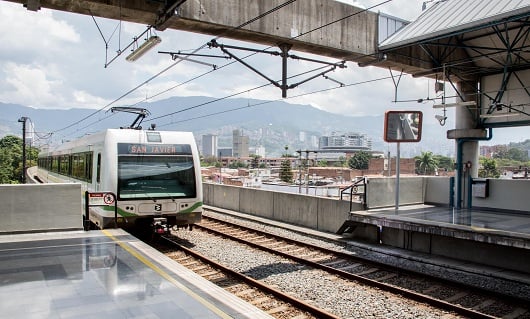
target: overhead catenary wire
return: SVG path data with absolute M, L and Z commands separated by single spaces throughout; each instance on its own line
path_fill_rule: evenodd
M 338 22 L 365 11 L 381 5 L 393 0 L 387 0 L 371 7 L 367 9 L 351 14 L 339 19 L 303 33 L 297 36 L 293 37 L 293 39 L 297 37 L 305 35 L 309 33 L 323 28 L 334 23 Z M 190 82 L 196 79 L 211 73 L 214 70 L 207 72 L 177 85 L 156 94 L 150 97 L 151 98 L 158 96 L 171 90 L 177 87 Z M 139 85 L 125 94 L 113 102 L 114 103 L 137 89 L 138 89 Z M 259 20 L 260 16 L 253 19 L 255 21 Z M 245 23 L 248 24 L 254 21 L 250 20 Z M 261 15 L 262 16 L 267 15 L 267 12 Z M 142 86 L 146 83 L 144 82 L 139 86 Z M 148 82 L 153 79 L 151 79 L 145 82 Z M 158 76 L 156 74 L 153 78 Z M 136 104 L 141 103 L 140 101 Z M 286 3 L 282 5 L 287 5 Z M 268 12 L 273 12 L 272 10 Z M 228 65 L 234 62 L 227 64 Z M 203 105 L 198 105 L 201 106 Z
M 387 0 L 368 8 L 358 11 L 313 29 L 302 33 L 298 35 L 291 38 L 291 39 L 295 39 L 302 36 L 323 28 L 337 22 L 347 19 L 351 17 L 379 6 L 392 1 L 393 0 Z M 132 89 L 126 93 L 96 112 L 88 116 L 90 116 L 99 112 L 104 109 L 120 100 L 124 97 L 128 95 L 147 83 L 183 60 L 178 60 L 167 68 L 162 71 L 136 87 Z M 226 33 L 240 28 L 250 23 L 254 22 L 267 15 L 283 7 L 296 1 L 297 0 L 292 0 L 284 3 L 260 15 L 259 16 L 244 23 L 239 26 L 232 29 Z M 194 78 L 202 77 L 214 71 L 231 64 L 235 63 L 235 61 L 223 65 L 222 67 L 212 70 Z M 74 126 L 85 119 L 83 119 L 73 124 L 66 128 Z M 206 44 L 193 51 L 194 52 L 198 51 L 206 46 Z M 258 53 L 253 53 L 243 58 L 247 58 Z M 222 36 L 219 36 L 214 39 L 218 39 Z M 179 85 L 175 86 L 172 88 L 174 88 L 183 84 Z M 269 46 L 266 50 L 273 46 Z M 164 93 L 168 91 L 169 90 L 165 90 Z
M 359 14 L 387 3 L 394 0 L 386 0 L 370 7 L 353 13 L 315 28 L 299 34 L 290 38 L 291 40 L 296 39 L 303 36 L 316 31 L 333 24 L 344 20 L 352 17 Z M 237 63 L 237 61 L 232 61 L 230 62 L 218 67 L 214 70 L 210 70 L 191 79 L 176 85 L 163 91 L 149 97 L 149 99 L 156 97 L 160 95 L 187 83 L 228 66 Z M 239 59 L 244 60 L 259 53 L 264 52 L 274 46 L 268 46 L 263 49 L 252 53 Z M 136 105 L 143 102 L 144 100 L 138 102 L 133 105 Z M 218 39 L 219 37 L 214 38 Z
M 342 21 L 351 17 L 379 6 L 392 1 L 393 0 L 387 0 L 373 6 L 353 13 L 318 27 L 302 33 L 296 36 L 291 37 L 290 39 L 295 39 L 321 29 L 335 23 Z M 235 96 L 250 92 L 250 91 L 270 85 L 270 83 L 266 85 L 262 85 L 252 89 L 246 90 L 236 93 L 204 103 L 181 110 L 147 120 L 148 121 L 152 121 L 164 117 L 172 115 L 206 105 L 229 98 Z M 194 79 L 196 79 L 211 73 L 232 64 L 236 63 L 236 61 L 232 61 L 213 70 L 211 70 L 191 79 L 165 90 L 148 98 L 152 98 L 158 96 L 171 90 L 182 85 L 190 82 Z M 273 46 L 269 46 L 257 52 L 254 52 L 240 59 L 245 59 L 261 52 L 264 52 Z M 137 102 L 136 105 L 142 102 Z
M 77 124 L 100 112 L 141 87 L 182 61 L 183 60 L 178 60 L 171 65 L 142 83 L 108 104 L 78 121 L 73 123 L 68 126 L 53 132 L 56 133 L 65 130 Z M 324 27 L 362 13 L 379 6 L 392 1 L 393 0 L 387 0 L 368 8 L 358 11 L 321 26 L 305 32 L 291 38 L 292 40 L 302 36 L 323 28 Z M 244 23 L 225 32 L 227 34 L 234 30 L 239 29 L 262 18 L 267 15 L 276 11 L 288 5 L 297 1 L 298 0 L 290 0 L 271 9 Z M 235 60 L 220 67 L 215 70 L 211 70 L 195 78 L 201 77 L 205 75 L 229 65 L 236 63 Z M 206 43 L 192 52 L 194 53 L 206 47 Z M 256 54 L 258 53 L 252 53 L 242 59 L 244 59 Z M 224 35 L 220 35 L 214 39 L 219 39 Z M 264 49 L 265 50 L 271 48 L 272 46 Z
M 179 113 L 197 108 L 206 105 L 210 104 L 227 99 L 232 97 L 251 92 L 255 90 L 263 88 L 271 85 L 271 82 L 252 88 L 238 92 L 219 98 L 214 99 L 214 100 L 198 104 L 198 105 L 191 106 L 181 110 L 173 112 L 163 115 L 146 120 L 146 122 L 152 121 L 169 116 Z M 296 75 L 289 77 L 291 78 L 303 75 L 311 72 L 315 72 L 326 67 L 320 67 L 309 71 L 300 73 Z
M 353 13 L 315 28 L 290 38 L 295 39 L 321 29 L 330 25 L 341 21 L 392 1 L 393 0 L 386 0 L 370 7 Z M 134 88 L 130 90 L 104 107 L 88 116 L 90 116 L 99 112 L 110 106 L 136 90 L 160 75 L 183 60 L 179 60 L 157 74 L 151 77 L 146 81 Z M 184 84 L 188 83 L 196 79 L 211 73 L 236 62 L 233 61 L 215 69 L 216 70 L 211 70 L 184 82 L 158 93 L 148 98 L 152 98 L 158 96 Z M 226 34 L 243 26 L 258 20 L 266 15 L 271 13 L 297 0 L 291 0 L 268 11 L 255 18 L 248 21 L 224 33 Z M 221 98 L 215 100 L 208 103 L 202 103 L 199 105 L 185 109 L 188 110 L 202 106 L 231 97 L 248 92 L 249 90 L 244 90 L 244 91 Z M 152 120 L 182 112 L 185 110 L 180 111 L 171 113 L 149 120 Z M 196 52 L 204 48 L 208 44 L 204 44 L 192 52 Z M 63 129 L 71 127 L 81 122 L 86 119 L 83 119 Z M 253 53 L 241 59 L 245 59 L 258 53 Z M 260 86 L 250 90 L 261 88 L 265 86 Z M 273 46 L 270 46 L 262 50 L 267 50 Z M 221 35 L 214 39 L 221 39 Z M 321 91 L 317 91 L 310 94 L 314 94 Z M 346 87 L 348 86 L 341 85 L 341 87 Z M 142 102 L 137 102 L 136 105 Z
M 344 87 L 350 87 L 358 85 L 366 84 L 389 79 L 393 76 L 387 76 L 385 77 L 377 78 L 349 84 L 345 84 L 340 86 L 330 88 L 322 89 L 310 92 L 303 93 L 285 98 L 281 98 L 274 100 L 269 100 L 247 105 L 242 107 L 238 107 L 233 109 L 225 110 L 204 115 L 172 122 L 160 125 L 158 127 L 162 127 L 170 125 L 203 118 L 211 116 L 223 114 L 253 107 L 267 104 L 284 100 L 288 99 L 292 99 L 309 95 L 340 89 Z M 271 85 L 269 84 L 263 85 L 265 86 Z M 252 88 L 247 91 L 253 90 Z M 247 93 L 246 91 L 242 93 Z M 170 114 L 173 115 L 174 113 Z
M 57 130 L 52 133 L 61 132 L 82 122 L 109 107 L 131 93 L 135 91 L 153 79 L 159 76 L 184 60 L 179 59 L 161 71 L 119 97 L 101 108 L 79 120 L 67 126 Z M 288 5 L 297 1 L 298 0 L 289 0 L 245 22 L 240 25 L 235 27 L 227 31 L 223 34 L 226 34 L 243 27 L 262 18 L 267 15 L 272 13 Z M 194 53 L 206 47 L 208 44 L 204 44 L 191 52 Z M 215 39 L 220 39 L 223 35 L 218 35 Z

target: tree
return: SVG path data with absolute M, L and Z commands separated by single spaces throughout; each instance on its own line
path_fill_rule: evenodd
M 201 165 L 202 167 L 213 166 L 219 167 L 220 166 L 218 158 L 214 156 L 209 156 L 201 158 Z
M 416 163 L 418 171 L 419 172 L 424 174 L 422 175 L 429 175 L 435 172 L 438 168 L 438 163 L 434 157 L 432 152 L 428 151 L 426 152 L 422 152 L 420 156 L 416 157 Z
M 493 155 L 493 158 L 508 158 L 508 147 L 505 145 L 499 145 L 496 147 L 496 151 Z
M 15 136 L 6 136 L 0 140 L 0 183 L 3 184 L 20 183 L 22 175 L 22 139 Z M 35 160 L 38 153 L 37 149 L 32 147 L 28 147 L 26 152 L 27 158 L 26 162 L 31 159 L 30 165 L 26 165 L 28 168 Z
M 254 169 L 259 167 L 259 160 L 261 157 L 262 156 L 253 154 L 249 156 L 252 158 L 250 165 L 251 168 L 255 168 Z
M 358 151 L 360 152 L 357 152 L 350 158 L 348 162 L 348 166 L 353 169 L 357 169 L 361 170 L 368 169 L 371 156 L 368 152 L 362 151 Z
M 435 155 L 432 157 L 436 160 L 438 167 L 438 169 L 444 169 L 447 171 L 453 171 L 455 167 L 455 163 L 453 158 L 448 157 L 440 155 Z
M 490 159 L 485 157 L 481 157 L 479 160 L 481 166 L 478 171 L 478 176 L 482 178 L 486 178 L 490 177 L 493 178 L 497 178 L 501 175 L 497 167 L 496 161 L 494 159 Z
M 279 177 L 282 181 L 287 183 L 291 183 L 293 178 L 293 174 L 291 168 L 291 161 L 288 159 L 286 159 L 281 162 Z
M 522 150 L 517 148 L 510 148 L 507 153 L 507 157 L 512 160 L 517 161 L 523 162 L 528 161 L 528 154 Z
M 8 184 L 15 183 L 15 181 L 13 171 L 13 160 L 11 154 L 9 154 L 8 150 L 0 147 L 0 184 Z
M 235 161 L 237 162 L 233 162 L 228 165 L 229 168 L 233 169 L 242 168 L 246 168 L 247 166 L 247 165 L 239 160 Z
M 288 150 L 289 149 L 288 145 L 285 145 L 284 147 L 285 153 L 284 153 L 280 156 L 283 158 L 290 158 L 295 157 L 294 155 L 289 153 Z
M 324 159 L 320 160 L 319 160 L 317 164 L 318 167 L 327 167 L 328 165 L 328 161 Z

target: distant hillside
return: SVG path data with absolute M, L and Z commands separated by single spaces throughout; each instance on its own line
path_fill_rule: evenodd
M 308 105 L 291 104 L 281 101 L 272 102 L 248 99 L 227 99 L 214 102 L 212 97 L 174 97 L 168 99 L 139 105 L 152 113 L 142 124 L 145 129 L 155 122 L 159 130 L 178 130 L 195 132 L 197 140 L 203 133 L 225 134 L 229 140 L 232 128 L 244 129 L 245 135 L 251 135 L 251 145 L 257 144 L 256 139 L 261 139 L 260 144 L 266 144 L 263 140 L 269 138 L 263 135 L 263 129 L 273 131 L 275 136 L 274 145 L 267 144 L 267 152 L 272 148 L 281 149 L 287 144 L 293 150 L 306 146 L 296 143 L 300 131 L 306 132 L 307 136 L 319 136 L 336 131 L 351 131 L 366 134 L 373 139 L 373 149 L 380 151 L 394 150 L 394 146 L 387 145 L 382 141 L 384 115 L 356 117 L 335 114 L 323 111 Z M 32 108 L 19 105 L 0 103 L 0 109 L 3 115 L 0 121 L 0 135 L 12 134 L 21 136 L 21 125 L 17 120 L 23 116 L 29 117 L 35 125 L 36 131 L 42 133 L 55 131 L 71 125 L 68 129 L 58 132 L 55 138 L 70 139 L 107 128 L 116 128 L 130 125 L 137 116 L 133 114 L 102 112 L 92 115 L 97 110 L 87 109 L 53 110 Z M 439 151 L 441 137 L 445 138 L 445 132 L 448 126 L 429 125 L 424 127 L 424 137 L 421 144 L 404 146 L 401 150 L 409 148 L 411 152 L 418 153 L 422 150 L 431 150 L 436 153 L 446 154 L 448 148 L 452 151 L 452 147 L 447 147 Z M 89 117 L 75 126 L 71 124 Z M 261 136 L 252 130 L 261 130 Z M 449 140 L 446 145 L 452 145 Z

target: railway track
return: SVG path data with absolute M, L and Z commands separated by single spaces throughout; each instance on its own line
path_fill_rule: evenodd
M 163 246 L 157 246 L 161 251 L 174 260 L 212 282 L 225 289 L 269 314 L 275 318 L 292 318 L 305 319 L 314 318 L 337 319 L 340 318 L 324 310 L 313 306 L 304 301 L 300 300 L 278 290 L 271 286 L 247 276 L 229 268 L 186 247 L 180 243 L 178 237 L 164 236 L 160 238 Z
M 335 276 L 381 289 L 404 297 L 471 318 L 530 318 L 530 311 L 527 300 L 520 300 L 516 298 L 436 278 L 369 261 L 341 252 L 286 238 L 207 216 L 203 216 L 202 224 L 196 225 L 197 230 L 202 231 L 247 245 L 294 261 L 303 265 L 325 271 Z

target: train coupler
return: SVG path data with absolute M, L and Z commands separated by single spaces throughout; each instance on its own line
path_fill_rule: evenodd
M 156 217 L 158 218 L 153 218 L 153 221 L 151 225 L 152 229 L 153 232 L 157 234 L 168 234 L 170 230 L 167 223 L 167 219 L 162 217 Z

